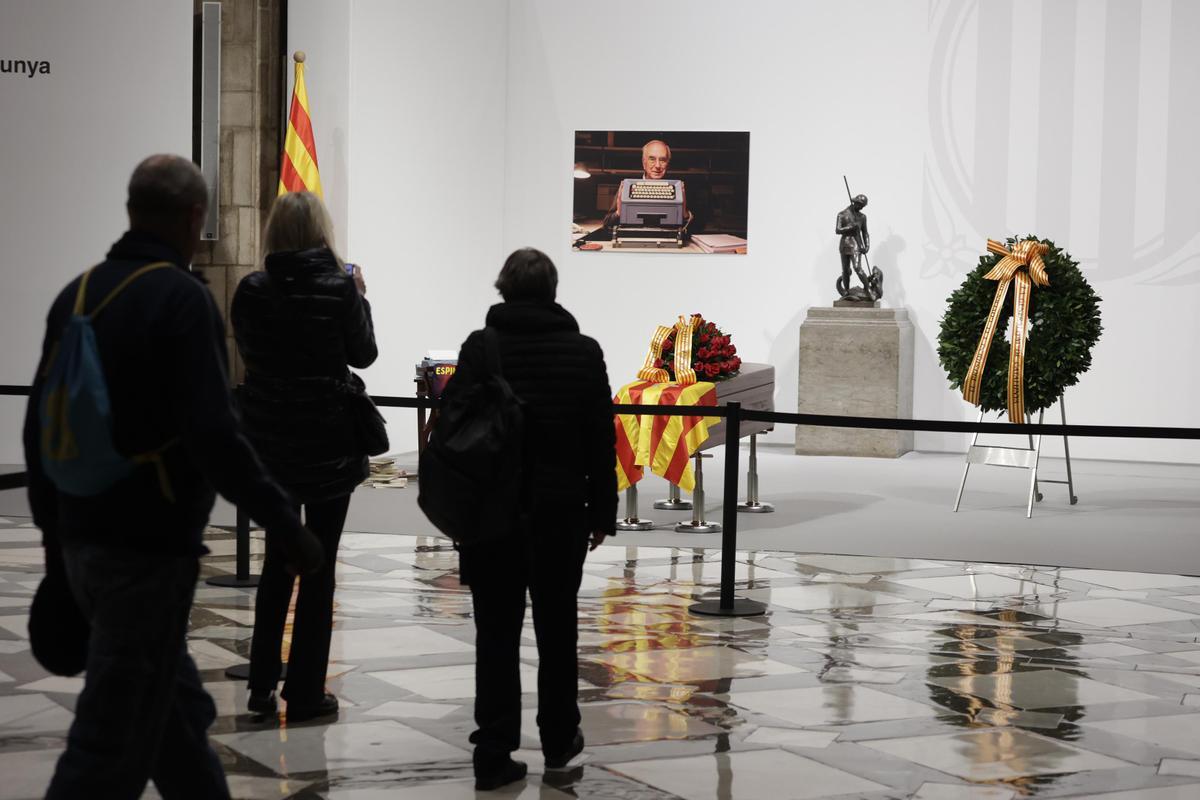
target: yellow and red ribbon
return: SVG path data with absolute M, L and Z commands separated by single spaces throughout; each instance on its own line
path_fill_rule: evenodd
M 1019 242 L 1010 250 L 1003 243 L 988 239 L 987 251 L 1003 256 L 986 275 L 985 279 L 999 281 L 984 328 L 963 383 L 963 397 L 972 404 L 979 405 L 983 371 L 1009 287 L 1013 283 L 1012 329 L 1008 379 L 1008 415 L 1011 422 L 1025 422 L 1024 389 L 1024 361 L 1032 286 L 1049 286 L 1049 280 L 1042 257 L 1050 250 L 1047 244 L 1031 239 Z
M 674 327 L 658 326 L 652 338 L 649 350 L 643 368 L 637 373 L 640 380 L 655 383 L 666 383 L 671 380 L 668 371 L 661 366 L 663 345 L 673 332 L 675 341 L 673 360 L 675 376 L 675 383 L 686 386 L 697 383 L 697 376 L 692 366 L 692 343 L 695 330 L 702 318 L 699 314 L 689 317 L 680 316 Z

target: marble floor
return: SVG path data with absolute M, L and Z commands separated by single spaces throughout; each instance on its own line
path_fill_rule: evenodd
M 580 697 L 588 746 L 567 770 L 546 773 L 535 750 L 536 654 L 530 626 L 521 655 L 526 710 L 523 731 L 530 778 L 504 791 L 479 796 L 642 800 L 774 798 L 1090 798 L 1200 798 L 1200 577 L 762 551 L 737 554 L 738 593 L 768 604 L 761 618 L 719 619 L 691 616 L 688 604 L 717 590 L 722 560 L 718 550 L 638 546 L 637 534 L 627 534 L 589 555 L 580 601 Z M 253 592 L 199 584 L 189 644 L 221 715 L 211 733 L 237 798 L 444 800 L 473 797 L 467 739 L 471 723 L 473 635 L 469 594 L 457 583 L 455 554 L 442 539 L 348 532 L 340 552 L 339 589 L 329 686 L 343 706 L 335 722 L 288 725 L 285 712 L 266 720 L 246 714 L 244 687 L 224 674 L 248 654 Z M 0 518 L 0 798 L 40 798 L 62 746 L 82 680 L 46 677 L 28 652 L 27 610 L 41 573 L 39 534 L 24 517 Z M 233 544 L 227 530 L 212 529 L 204 576 L 233 571 Z

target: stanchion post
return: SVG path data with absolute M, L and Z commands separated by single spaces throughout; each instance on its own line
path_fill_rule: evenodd
M 719 602 L 703 601 L 693 604 L 689 609 L 692 613 L 710 616 L 751 616 L 765 614 L 766 605 L 754 601 L 735 597 L 737 537 L 737 504 L 740 448 L 739 437 L 741 426 L 741 402 L 733 401 L 726 404 L 725 433 L 725 465 L 723 510 L 721 586 Z
M 250 574 L 250 520 L 248 516 L 241 508 L 236 508 L 235 535 L 235 576 L 221 575 L 211 577 L 206 580 L 207 584 L 215 586 L 239 588 L 248 588 L 257 587 L 259 580 L 259 576 Z
M 250 556 L 249 517 L 239 507 L 236 512 L 235 525 L 235 573 L 238 580 L 243 581 L 248 580 L 250 576 Z

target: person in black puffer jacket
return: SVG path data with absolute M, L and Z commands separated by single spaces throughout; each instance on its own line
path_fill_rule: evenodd
M 332 220 L 320 199 L 310 192 L 296 192 L 277 198 L 264 229 L 265 270 L 247 275 L 238 286 L 231 307 L 231 322 L 247 374 L 239 395 L 247 432 L 269 470 L 303 507 L 308 526 L 320 539 L 325 549 L 325 565 L 319 572 L 301 578 L 283 697 L 288 701 L 287 717 L 291 722 L 336 713 L 338 700 L 324 688 L 331 637 L 336 555 L 352 492 L 368 475 L 368 457 L 357 440 L 351 399 L 356 389 L 349 368 L 369 367 L 378 354 L 361 270 L 349 275 L 333 249 Z M 275 551 L 268 545 L 257 593 L 251 656 L 249 709 L 258 714 L 276 713 L 274 690 L 281 674 L 281 642 L 294 580 Z
M 547 769 L 562 769 L 584 746 L 577 700 L 577 596 L 589 542 L 593 549 L 614 532 L 617 509 L 615 434 L 610 391 L 602 350 L 595 340 L 581 334 L 573 316 L 555 301 L 558 273 L 548 256 L 530 247 L 512 253 L 495 283 L 505 302 L 492 306 L 485 322 L 498 333 L 501 372 L 523 404 L 523 466 L 519 525 L 511 538 L 463 546 L 460 555 L 461 580 L 472 590 L 476 631 L 476 676 L 474 769 L 477 789 L 493 789 L 525 777 L 527 765 L 510 759 L 520 740 L 521 698 L 518 652 L 528 590 L 532 600 L 538 655 L 538 726 Z M 476 330 L 462 346 L 456 371 L 442 397 L 446 402 L 487 375 L 484 333 Z

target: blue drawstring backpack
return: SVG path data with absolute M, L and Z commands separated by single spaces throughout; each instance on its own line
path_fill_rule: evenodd
M 130 474 L 137 465 L 155 463 L 164 497 L 173 500 L 161 454 L 175 439 L 156 451 L 126 456 L 117 451 L 112 439 L 111 404 L 92 322 L 101 311 L 134 280 L 151 271 L 172 266 L 169 262 L 155 262 L 142 267 L 130 274 L 89 313 L 84 312 L 87 286 L 92 269 L 81 277 L 73 311 L 45 366 L 40 412 L 42 468 L 53 484 L 65 494 L 82 497 L 96 496 Z

